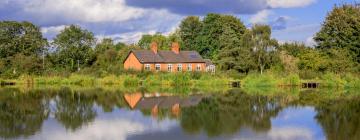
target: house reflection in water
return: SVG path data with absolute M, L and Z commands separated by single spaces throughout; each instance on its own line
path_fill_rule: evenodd
M 178 117 L 180 113 L 182 107 L 188 107 L 197 105 L 204 97 L 203 95 L 191 95 L 184 97 L 177 96 L 173 96 L 168 94 L 157 94 L 159 93 L 153 94 L 143 94 L 139 92 L 137 93 L 129 94 L 125 94 L 124 97 L 126 101 L 131 109 L 146 110 L 151 110 L 151 114 L 153 117 L 157 117 L 160 108 L 161 109 L 171 109 L 171 113 L 175 116 Z

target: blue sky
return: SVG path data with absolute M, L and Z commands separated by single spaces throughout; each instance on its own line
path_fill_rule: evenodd
M 61 30 L 65 27 L 71 24 L 76 24 L 93 32 L 99 38 L 109 37 L 121 42 L 132 43 L 136 42 L 143 34 L 152 34 L 159 32 L 166 35 L 176 30 L 181 20 L 185 17 L 191 15 L 203 16 L 210 12 L 235 15 L 239 18 L 250 28 L 252 24 L 259 23 L 268 24 L 272 26 L 273 30 L 273 37 L 282 42 L 291 41 L 303 42 L 309 45 L 314 45 L 312 37 L 318 31 L 328 12 L 337 4 L 360 2 L 360 0 L 0 0 L 0 20 L 30 21 L 41 27 L 43 34 L 50 40 Z

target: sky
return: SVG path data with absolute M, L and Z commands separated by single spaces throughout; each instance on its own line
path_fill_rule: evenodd
M 352 4 L 360 1 L 360 0 L 0 0 L 0 20 L 25 21 L 29 21 L 40 27 L 42 32 L 47 39 L 51 40 L 63 29 L 67 26 L 74 24 L 78 25 L 94 33 L 97 38 L 112 38 L 117 41 L 128 43 L 135 43 L 140 39 L 143 34 L 150 34 L 161 33 L 165 35 L 175 31 L 183 18 L 192 15 L 203 17 L 208 13 L 230 14 L 236 16 L 249 28 L 254 24 L 268 24 L 273 28 L 272 37 L 282 42 L 302 42 L 308 45 L 314 45 L 313 37 L 320 29 L 328 12 L 336 5 L 348 3 Z

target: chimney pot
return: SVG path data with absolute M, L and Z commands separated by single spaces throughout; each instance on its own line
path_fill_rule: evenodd
M 152 42 L 150 47 L 152 51 L 156 54 L 157 54 L 158 50 L 158 46 L 156 42 Z
M 178 42 L 174 42 L 173 41 L 172 46 L 171 48 L 174 53 L 179 54 L 180 50 L 180 47 Z

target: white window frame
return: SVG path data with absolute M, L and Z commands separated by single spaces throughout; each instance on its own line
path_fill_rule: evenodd
M 196 71 L 201 71 L 201 64 L 197 64 L 196 67 Z
M 188 64 L 187 67 L 187 71 L 192 71 L 192 64 Z
M 151 68 L 150 64 L 145 64 L 145 69 L 146 71 L 150 71 L 151 69 Z
M 157 71 L 161 71 L 161 64 L 155 64 L 155 70 Z M 157 68 L 158 68 L 158 69 L 157 70 Z
M 167 66 L 167 70 L 168 72 L 172 72 L 173 68 L 173 65 L 172 64 L 168 64 Z
M 183 70 L 182 65 L 183 64 L 177 64 L 177 70 L 178 72 L 182 72 L 182 68 Z

